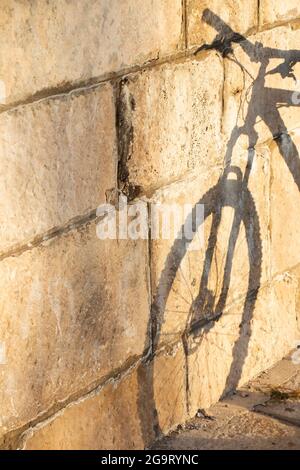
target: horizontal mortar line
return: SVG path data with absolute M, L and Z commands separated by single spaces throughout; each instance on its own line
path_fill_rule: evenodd
M 271 277 L 263 282 L 255 288 L 251 289 L 251 290 L 247 296 L 248 290 L 243 291 L 240 295 L 232 299 L 231 303 L 224 309 L 224 315 L 226 315 L 230 309 L 236 305 L 239 305 L 242 301 L 246 300 L 257 291 L 257 295 L 258 297 L 260 291 L 264 290 L 271 287 L 277 282 L 278 282 L 280 276 L 285 276 L 283 275 L 291 276 L 290 272 L 300 266 L 300 263 L 297 263 L 297 264 L 291 267 L 285 269 L 279 272 L 273 273 Z
M 155 358 L 158 357 L 166 353 L 166 354 L 174 352 L 175 349 L 182 345 L 182 332 L 175 335 L 174 334 L 174 339 L 168 342 L 164 342 L 164 341 L 155 345 L 155 349 L 153 354 L 149 355 L 149 356 L 145 362 L 147 363 L 152 361 L 154 357 Z
M 35 236 L 26 242 L 22 242 L 14 245 L 2 253 L 0 251 L 0 262 L 9 257 L 17 257 L 28 251 L 38 247 L 42 244 L 53 239 L 77 229 L 87 224 L 97 220 L 97 209 L 94 209 L 82 216 L 77 216 L 71 219 L 61 226 L 52 228 L 44 233 Z M 155 190 L 151 196 L 150 200 L 147 202 L 155 202 L 155 197 L 159 196 L 159 193 L 175 186 L 187 180 L 179 178 L 177 181 L 170 182 L 170 183 Z M 296 264 L 273 274 L 271 281 L 278 276 L 296 268 L 300 263 L 296 263 Z M 188 177 L 188 181 L 192 181 L 197 178 L 197 172 L 186 175 Z M 141 194 L 137 199 L 130 201 L 130 205 L 134 204 L 138 200 L 143 200 L 146 194 Z M 235 300 L 234 303 L 242 297 L 238 296 Z M 269 283 L 269 281 L 260 286 L 260 288 Z
M 52 228 L 42 234 L 38 234 L 28 241 L 19 243 L 14 245 L 5 252 L 0 253 L 0 262 L 9 257 L 17 257 L 25 252 L 38 247 L 43 243 L 47 241 L 51 240 L 78 228 L 96 220 L 97 218 L 96 209 L 94 209 L 82 216 L 77 216 L 71 219 L 61 226 Z
M 0 105 L 0 114 L 16 110 L 25 106 L 35 104 L 52 99 L 61 98 L 72 94 L 84 92 L 97 87 L 103 84 L 126 77 L 131 74 L 154 68 L 166 64 L 172 64 L 179 60 L 195 58 L 195 52 L 202 46 L 199 44 L 159 58 L 150 60 L 140 65 L 136 65 L 124 68 L 118 71 L 110 72 L 96 77 L 81 81 L 75 81 L 71 83 L 59 85 L 43 90 L 39 90 L 34 94 L 24 99 L 5 105 Z M 251 28 L 244 34 L 245 39 L 260 32 L 265 32 L 273 30 L 279 27 L 300 23 L 300 18 L 274 26 L 266 26 L 266 29 Z M 216 51 L 212 50 L 210 51 L 204 50 L 197 53 L 197 59 L 207 56 L 208 54 Z
M 299 268 L 300 267 L 300 263 L 299 262 L 291 266 L 286 267 L 284 270 L 280 271 L 276 271 L 272 276 L 272 280 L 276 281 L 277 278 L 284 275 L 285 274 L 293 278 L 293 271 Z
M 18 433 L 20 445 L 25 445 L 26 439 L 35 431 L 50 423 L 58 417 L 62 415 L 66 409 L 70 408 L 98 395 L 102 390 L 105 387 L 111 384 L 118 384 L 121 382 L 142 364 L 146 365 L 153 360 L 153 357 L 156 357 L 174 350 L 181 344 L 181 339 L 164 347 L 158 348 L 153 356 L 150 345 L 139 358 L 135 356 L 131 359 L 127 360 L 123 367 L 115 371 L 99 381 L 94 382 L 92 386 L 84 392 L 80 392 L 57 404 L 60 407 L 53 411 L 53 408 L 42 413 L 35 419 L 31 421 L 21 428 L 10 432 Z
M 294 132 L 299 130 L 300 128 L 300 122 L 296 124 L 295 127 L 292 126 L 287 129 L 283 131 L 281 131 L 277 134 L 271 137 L 271 136 L 265 140 L 257 143 L 254 147 L 254 149 L 258 150 L 264 147 L 266 148 L 267 147 L 273 142 L 274 142 L 284 135 L 288 136 L 292 138 L 294 136 L 290 135 Z
M 272 25 L 268 24 L 264 25 L 259 25 L 257 33 L 271 31 L 277 28 L 279 28 L 284 26 L 288 27 L 291 26 L 295 26 L 299 25 L 300 28 L 300 16 L 297 17 L 292 19 L 279 21 L 274 22 Z
M 150 346 L 146 348 L 141 356 L 134 356 L 128 359 L 122 367 L 113 371 L 101 379 L 95 381 L 88 387 L 85 390 L 75 393 L 64 400 L 58 401 L 57 404 L 45 411 L 39 413 L 37 417 L 29 421 L 21 427 L 12 430 L 2 436 L 1 441 L 5 440 L 8 444 L 4 447 L 8 447 L 12 440 L 17 441 L 23 445 L 25 440 L 29 437 L 30 434 L 51 422 L 62 414 L 65 410 L 99 394 L 104 387 L 113 384 L 119 383 L 127 377 L 135 369 L 143 363 L 146 364 L 154 359 L 153 358 L 171 350 L 173 351 L 181 342 L 179 339 L 178 341 L 164 346 L 156 350 L 154 355 L 152 354 Z
M 56 408 L 53 412 L 53 408 L 40 414 L 36 419 L 30 421 L 20 428 L 11 431 L 5 435 L 3 437 L 18 433 L 19 439 L 23 444 L 26 438 L 30 437 L 29 433 L 42 427 L 55 419 L 63 413 L 65 409 L 80 403 L 87 399 L 97 395 L 105 386 L 111 383 L 119 383 L 125 378 L 136 368 L 142 363 L 146 363 L 150 361 L 153 356 L 151 352 L 151 348 L 148 348 L 141 357 L 128 363 L 122 368 L 110 375 L 103 378 L 93 386 L 85 392 L 71 396 L 69 399 L 59 402 L 59 408 Z M 155 357 L 174 349 L 182 343 L 182 338 L 178 336 L 178 339 L 168 344 L 161 344 L 155 352 Z M 264 285 L 271 284 L 272 283 L 270 281 Z
M 92 383 L 85 389 L 75 393 L 67 398 L 59 401 L 53 406 L 37 415 L 37 417 L 29 421 L 21 427 L 12 430 L 7 433 L 1 438 L 3 440 L 7 435 L 8 439 L 12 435 L 17 436 L 21 441 L 27 438 L 29 433 L 40 428 L 54 420 L 64 412 L 68 408 L 76 405 L 88 399 L 98 395 L 99 392 L 105 387 L 111 384 L 119 383 L 141 364 L 147 360 L 149 355 L 149 347 L 140 357 L 134 356 L 128 359 L 122 367 L 113 371 L 109 374 L 99 380 L 97 380 Z
M 185 183 L 189 184 L 189 183 L 193 182 L 201 177 L 208 177 L 214 174 L 214 173 L 221 172 L 224 168 L 223 164 L 219 163 L 217 164 L 208 166 L 204 172 L 201 168 L 198 168 L 184 172 L 175 178 L 171 178 L 167 181 L 163 181 L 160 185 L 156 186 L 152 186 L 148 188 L 142 190 L 138 197 L 130 201 L 132 204 L 134 201 L 146 199 L 146 201 L 151 203 L 155 203 L 157 197 L 161 196 L 161 193 L 170 189 L 176 188 L 176 186 Z M 199 199 L 203 196 L 199 193 Z
M 169 345 L 177 345 L 182 339 L 183 335 L 191 336 L 194 330 L 203 329 L 212 323 L 214 323 L 220 319 L 226 317 L 229 313 L 230 309 L 236 306 L 240 306 L 244 302 L 251 296 L 256 289 L 253 289 L 247 296 L 247 291 L 246 291 L 236 298 L 232 299 L 230 303 L 226 307 L 221 314 L 213 316 L 209 318 L 204 318 L 197 322 L 191 325 L 187 325 L 185 328 L 180 331 L 165 333 L 161 332 L 160 335 L 161 335 L 160 340 L 158 352 L 169 347 Z M 266 283 L 260 286 L 257 290 L 263 290 L 273 285 L 271 280 L 270 286 Z M 172 342 L 168 342 L 167 336 L 171 336 L 174 338 Z
M 273 287 L 276 282 L 278 277 L 285 274 L 289 275 L 288 269 L 278 273 L 277 273 L 256 288 L 254 288 L 249 292 L 246 290 L 242 292 L 238 297 L 232 298 L 230 302 L 223 311 L 221 318 L 227 315 L 232 308 L 240 305 L 248 299 L 257 291 L 257 297 L 261 291 L 265 291 L 268 287 L 269 288 Z M 179 343 L 183 333 L 188 333 L 187 328 L 186 330 L 173 333 L 171 332 L 167 334 L 174 337 L 173 341 L 169 342 L 165 339 L 167 335 L 162 334 L 162 339 L 157 350 L 158 353 L 166 348 L 170 345 L 174 347 Z M 202 325 L 202 329 L 216 319 L 212 317 L 209 319 L 204 319 L 207 321 Z M 290 269 L 295 269 L 295 267 L 300 266 L 300 263 L 299 263 Z
M 75 81 L 72 83 L 65 85 L 57 86 L 53 88 L 42 90 L 29 97 L 19 101 L 17 101 L 7 105 L 0 105 L 0 114 L 16 110 L 25 106 L 30 105 L 37 104 L 41 102 L 66 96 L 87 91 L 90 89 L 96 88 L 100 85 L 124 78 L 129 75 L 141 71 L 146 70 L 169 63 L 172 63 L 178 60 L 195 56 L 194 52 L 185 50 L 183 49 L 174 54 L 167 55 L 157 59 L 153 59 L 141 65 L 136 65 L 122 69 L 119 71 L 108 73 L 82 81 Z M 205 50 L 204 53 L 208 54 Z
M 72 218 L 62 225 L 57 227 L 52 228 L 45 232 L 37 235 L 30 239 L 13 245 L 0 253 L 0 262 L 9 257 L 16 257 L 31 249 L 36 248 L 45 242 L 76 229 L 86 224 L 97 220 L 97 209 L 94 209 L 86 214 Z M 186 173 L 177 179 L 169 182 L 162 186 L 142 192 L 138 197 L 131 201 L 128 201 L 128 205 L 133 205 L 139 200 L 143 201 L 146 196 L 148 202 L 155 203 L 155 197 L 159 196 L 159 193 L 169 189 L 180 183 L 193 181 L 195 179 L 200 176 L 197 169 Z M 222 165 L 214 167 L 214 169 L 222 170 Z M 213 171 L 213 166 L 210 170 Z

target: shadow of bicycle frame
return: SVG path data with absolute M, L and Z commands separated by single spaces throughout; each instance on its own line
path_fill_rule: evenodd
M 235 248 L 241 224 L 244 225 L 248 250 L 249 266 L 248 283 L 238 337 L 233 345 L 231 366 L 226 381 L 223 394 L 235 389 L 239 384 L 251 336 L 251 321 L 261 283 L 262 259 L 262 244 L 259 219 L 254 200 L 248 188 L 248 181 L 253 162 L 258 135 L 254 128 L 257 118 L 265 122 L 273 137 L 299 190 L 300 190 L 300 161 L 297 148 L 291 138 L 278 110 L 278 106 L 297 106 L 292 101 L 292 92 L 285 90 L 265 88 L 265 78 L 270 59 L 283 59 L 283 64 L 270 73 L 280 73 L 283 78 L 293 76 L 293 66 L 300 61 L 300 51 L 286 51 L 278 49 L 264 48 L 262 44 L 253 44 L 244 37 L 234 31 L 209 9 L 204 11 L 203 20 L 215 28 L 218 34 L 212 44 L 202 46 L 197 52 L 206 49 L 218 50 L 225 59 L 232 60 L 232 44 L 236 42 L 253 61 L 260 64 L 260 69 L 252 85 L 252 95 L 248 108 L 248 112 L 242 126 L 235 126 L 228 141 L 224 163 L 224 172 L 216 185 L 200 198 L 197 204 L 204 204 L 204 221 L 211 215 L 212 224 L 205 254 L 205 258 L 197 301 L 199 308 L 197 313 L 191 316 L 182 336 L 186 354 L 190 354 L 186 340 L 191 336 L 201 336 L 202 331 L 210 331 L 223 314 L 229 289 Z M 141 427 L 145 443 L 149 442 L 149 429 L 157 437 L 161 434 L 158 413 L 155 401 L 154 378 L 154 359 L 160 340 L 161 331 L 164 320 L 166 304 L 181 263 L 187 252 L 190 241 L 181 235 L 175 241 L 168 255 L 152 300 L 149 330 L 152 336 L 152 354 L 147 363 L 148 374 L 139 370 L 139 396 L 138 405 Z M 234 219 L 228 243 L 221 293 L 211 315 L 207 318 L 208 293 L 207 284 L 214 251 L 216 246 L 223 207 L 231 207 L 234 211 Z M 231 166 L 231 159 L 236 142 L 241 135 L 246 135 L 249 140 L 248 158 L 244 176 L 239 168 Z M 200 227 L 195 225 L 194 209 L 189 216 L 194 224 L 194 233 Z M 229 172 L 235 172 L 237 177 L 234 181 L 227 179 Z M 264 100 L 257 106 L 257 96 L 262 96 L 262 89 L 264 94 Z

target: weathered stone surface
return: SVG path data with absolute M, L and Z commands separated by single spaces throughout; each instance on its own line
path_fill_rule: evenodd
M 299 449 L 300 443 L 300 437 L 298 424 L 299 414 L 299 388 L 300 366 L 293 365 L 288 358 L 278 363 L 268 371 L 238 390 L 206 411 L 200 411 L 197 416 L 189 421 L 179 430 L 162 439 L 153 445 L 152 449 L 232 449 L 236 450 L 243 449 Z M 293 400 L 280 399 L 277 403 L 274 399 L 270 400 L 270 396 L 275 386 L 280 386 L 283 390 L 290 386 L 289 376 L 298 381 L 298 389 L 292 388 Z M 257 415 L 259 411 L 271 417 Z M 287 424 L 284 424 L 283 420 L 287 418 Z
M 73 395 L 79 396 L 118 369 L 126 367 L 145 351 L 148 345 L 148 330 L 149 314 L 147 242 L 142 240 L 133 241 L 99 240 L 96 236 L 96 227 L 94 223 L 61 236 L 16 257 L 7 258 L 0 263 L 1 323 L 0 341 L 5 349 L 5 357 L 0 367 L 1 434 L 17 428 L 36 417 L 40 413 Z
M 154 439 L 158 430 L 166 432 L 186 418 L 185 399 L 185 384 L 184 355 L 181 346 L 169 353 L 164 353 L 155 358 L 154 363 L 148 363 L 141 365 L 120 381 L 104 386 L 101 390 L 82 400 L 70 405 L 50 421 L 43 424 L 27 434 L 25 438 L 25 449 L 142 449 Z
M 287 0 L 283 2 L 280 2 L 276 0 L 260 0 L 260 26 L 268 25 L 272 25 L 278 23 L 282 23 L 286 21 L 296 19 L 294 18 L 300 17 L 300 8 L 298 0 Z
M 112 87 L 108 84 L 79 94 L 73 94 L 40 102 L 33 105 L 28 105 L 0 115 L 0 235 L 0 252 L 3 252 L 14 244 L 21 243 L 54 227 L 58 227 L 75 217 L 84 215 L 105 201 L 105 191 L 116 186 L 117 151 L 115 129 L 115 112 Z
M 260 371 L 268 369 L 285 356 L 295 347 L 295 341 L 297 337 L 296 296 L 297 284 L 294 279 L 287 275 L 282 275 L 275 278 L 269 288 L 269 293 L 267 287 L 258 295 L 257 304 L 255 308 L 251 325 L 251 335 L 249 345 L 249 352 L 243 368 L 243 372 L 240 383 L 244 383 L 249 380 L 258 375 Z
M 222 106 L 222 88 L 223 72 L 220 58 L 213 53 L 200 60 L 189 60 L 182 63 L 169 64 L 131 76 L 121 83 L 119 123 L 122 152 L 122 170 L 121 179 L 131 186 L 138 186 L 142 190 L 150 192 L 159 187 L 176 180 L 192 170 L 213 168 L 223 160 L 220 131 Z
M 268 152 L 254 154 L 254 161 L 248 182 L 248 190 L 244 192 L 244 202 L 242 203 L 241 177 L 246 165 L 247 152 L 241 153 L 239 160 L 234 160 L 242 170 L 235 173 L 236 167 L 223 179 L 219 180 L 220 173 L 216 169 L 212 172 L 176 183 L 156 192 L 153 198 L 159 210 L 163 212 L 164 207 L 177 207 L 180 221 L 175 230 L 171 227 L 169 239 L 162 239 L 163 231 L 159 232 L 162 238 L 152 241 L 151 255 L 152 277 L 152 291 L 154 295 L 154 314 L 159 325 L 159 341 L 167 343 L 177 338 L 196 320 L 218 314 L 235 302 L 240 302 L 247 293 L 251 292 L 269 280 L 270 251 L 269 228 L 269 206 L 267 202 L 269 198 L 269 157 Z M 180 228 L 196 203 L 203 205 L 208 214 L 204 223 L 200 225 L 195 241 L 185 251 L 186 245 L 185 240 L 176 239 Z M 241 224 L 233 218 L 242 212 L 243 217 Z M 207 281 L 201 284 L 207 272 Z M 219 223 L 216 215 L 220 212 Z
M 209 174 L 203 174 L 169 186 L 159 191 L 154 195 L 153 200 L 158 210 L 174 205 L 178 212 L 178 221 L 170 214 L 170 230 L 169 234 L 166 225 L 165 238 L 161 224 L 159 233 L 160 238 L 151 240 L 151 257 L 153 304 L 155 319 L 158 325 L 159 331 L 158 342 L 169 343 L 177 340 L 188 326 L 190 318 L 190 309 L 194 300 L 197 296 L 204 262 L 206 242 L 210 232 L 211 218 L 209 218 L 205 224 L 201 224 L 191 247 L 193 251 L 184 252 L 186 246 L 185 241 L 178 239 L 176 243 L 176 238 L 183 223 L 190 213 L 193 206 L 200 201 L 203 196 L 217 183 L 220 171 L 216 170 Z M 185 210 L 184 204 L 188 205 Z M 154 226 L 152 232 L 154 236 Z
M 139 388 L 138 375 L 135 371 L 120 382 L 116 382 L 103 387 L 100 391 L 70 405 L 50 421 L 45 423 L 39 428 L 28 434 L 25 439 L 25 450 L 55 450 L 120 449 L 143 449 L 145 445 L 140 420 L 140 413 L 139 406 L 143 406 L 139 400 Z M 143 412 L 145 418 L 151 423 L 151 417 L 147 409 L 147 402 L 145 401 Z M 147 400 L 147 394 L 143 397 Z M 148 436 L 151 437 L 151 429 Z
M 16 435 L 33 426 L 23 437 L 27 449 L 135 449 L 147 446 L 162 432 L 167 432 L 203 407 L 207 408 L 225 393 L 248 381 L 294 348 L 300 332 L 300 263 L 297 252 L 300 175 L 299 154 L 300 108 L 295 79 L 300 77 L 299 23 L 277 26 L 300 15 L 298 5 L 291 0 L 282 5 L 269 1 L 221 1 L 171 0 L 136 1 L 134 7 L 129 0 L 11 2 L 6 0 L 1 4 L 0 39 L 5 49 L 0 60 L 0 161 L 0 272 L 1 312 L 0 335 L 0 437 L 12 444 Z M 203 203 L 208 216 L 193 243 L 175 242 L 177 231 L 165 239 L 145 241 L 99 241 L 94 221 L 83 226 L 82 218 L 115 193 L 117 186 L 133 199 L 140 193 L 161 204 L 177 204 L 181 215 L 185 203 L 185 220 L 195 203 Z M 283 447 L 294 441 L 284 427 L 270 425 L 269 417 L 251 417 L 245 404 L 246 412 L 227 413 L 230 423 L 214 435 L 221 448 L 231 447 L 228 437 L 241 431 L 247 435 L 241 446 L 255 446 L 251 427 L 263 442 L 262 449 L 271 445 L 263 430 L 269 426 L 275 442 L 284 435 Z M 257 28 L 260 17 L 261 32 L 234 46 L 221 41 L 219 51 L 209 50 L 192 57 L 172 56 L 187 43 L 190 50 L 230 32 L 226 25 L 247 37 Z M 150 337 L 155 332 L 154 357 L 138 362 L 149 351 Z M 87 86 L 114 76 L 114 91 L 111 84 Z M 163 58 L 162 63 L 140 70 L 141 64 Z M 299 378 L 292 376 L 286 384 L 299 389 Z M 203 449 L 217 444 L 203 438 Z M 48 239 L 51 229 L 57 229 L 56 238 Z M 77 92 L 66 93 L 75 86 L 82 86 Z M 150 315 L 150 290 L 154 296 Z M 275 29 L 266 32 L 270 24 L 277 24 Z M 118 176 L 116 128 L 118 132 Z
M 220 31 L 216 29 L 213 18 L 209 14 L 211 25 L 203 19 L 203 13 L 208 9 L 218 17 L 235 31 L 241 34 L 247 33 L 257 25 L 257 0 L 226 0 L 221 2 L 218 0 L 187 0 L 187 21 L 188 43 L 189 47 L 200 45 L 204 43 L 211 43 L 218 33 L 225 31 L 223 26 Z
M 270 196 L 270 151 L 266 148 L 259 148 L 255 151 L 244 148 L 238 141 L 232 150 L 227 155 L 231 152 L 231 163 L 225 171 L 226 177 L 222 194 L 224 199 L 222 216 L 218 231 L 216 263 L 216 293 L 220 293 L 226 267 L 226 255 L 232 260 L 229 289 L 227 295 L 227 305 L 243 297 L 247 291 L 255 289 L 262 285 L 270 279 L 270 235 L 269 231 L 270 219 L 270 206 L 269 202 Z M 230 240 L 234 240 L 234 231 L 237 231 L 235 246 L 230 249 Z M 234 221 L 234 217 L 241 217 L 240 226 Z
M 6 99 L 1 102 L 6 104 L 22 100 L 38 92 L 74 82 L 83 81 L 147 61 L 174 52 L 181 47 L 182 9 L 180 0 L 158 0 L 150 1 L 136 0 L 133 6 L 132 0 L 78 0 L 74 1 L 64 0 L 29 2 L 14 2 L 10 0 L 3 0 L 1 4 L 0 41 L 4 46 L 4 52 L 0 59 L 1 78 L 6 88 Z
M 271 391 L 280 387 L 283 386 L 295 391 L 300 388 L 299 384 L 300 378 L 300 365 L 294 364 L 291 358 L 291 353 L 285 358 L 279 362 L 273 367 L 267 370 L 262 372 L 258 377 L 251 381 L 251 389 L 257 391 L 261 391 L 270 395 Z
M 187 424 L 187 429 L 179 433 L 175 433 L 159 442 L 152 449 L 170 450 L 174 449 L 179 450 L 193 450 L 197 449 L 202 450 L 296 450 L 300 448 L 300 432 L 299 427 L 293 426 L 280 422 L 269 417 L 250 412 L 241 407 L 238 411 L 230 402 L 221 403 L 211 408 L 208 413 L 216 418 L 213 420 L 203 419 L 195 419 Z
M 300 30 L 287 27 L 281 27 L 249 37 L 249 41 L 245 41 L 234 47 L 235 58 L 238 63 L 231 60 L 225 60 L 225 72 L 224 109 L 223 130 L 228 140 L 236 125 L 241 129 L 243 144 L 251 147 L 259 143 L 265 142 L 282 133 L 299 127 L 300 123 L 299 91 L 295 79 L 300 77 L 299 47 L 300 39 Z M 294 58 L 297 63 L 289 69 L 288 64 Z
M 198 335 L 189 339 L 189 405 L 190 415 L 194 416 L 198 408 L 206 408 L 220 399 L 223 394 L 245 383 L 263 370 L 271 366 L 289 352 L 294 346 L 297 330 L 295 303 L 296 284 L 287 276 L 274 282 L 272 286 L 263 288 L 254 303 L 251 294 L 245 308 L 245 302 L 237 303 L 225 311 L 219 321 L 204 328 Z M 282 312 L 285 312 L 283 321 Z
M 187 410 L 186 406 L 187 402 L 186 389 L 186 364 L 184 351 L 181 343 L 173 347 L 165 350 L 154 358 L 153 375 L 154 400 L 157 413 L 159 428 L 161 432 L 165 433 L 180 423 L 184 422 L 187 418 Z M 151 406 L 151 401 L 148 399 L 144 406 Z
M 271 144 L 272 166 L 272 174 L 270 195 L 271 213 L 271 269 L 273 274 L 287 270 L 300 263 L 300 222 L 299 218 L 300 192 L 300 133 L 298 129 L 289 136 L 284 135 Z M 285 160 L 290 161 L 291 169 L 290 171 Z M 284 154 L 283 156 L 279 149 L 277 143 L 281 146 Z

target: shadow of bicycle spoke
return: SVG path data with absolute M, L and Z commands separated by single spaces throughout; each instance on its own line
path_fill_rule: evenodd
M 182 341 L 185 350 L 187 371 L 186 384 L 188 394 L 194 376 L 198 375 L 203 380 L 209 381 L 210 377 L 203 377 L 205 370 L 211 370 L 211 376 L 215 373 L 215 380 L 219 381 L 214 400 L 236 388 L 240 382 L 251 339 L 253 314 L 261 285 L 263 256 L 262 239 L 258 210 L 248 184 L 255 154 L 255 146 L 266 138 L 259 133 L 266 128 L 276 145 L 298 189 L 300 190 L 300 162 L 298 150 L 289 133 L 279 109 L 300 107 L 294 100 L 292 91 L 284 88 L 271 88 L 265 84 L 278 74 L 282 79 L 295 80 L 294 68 L 300 60 L 300 51 L 294 50 L 289 51 L 267 47 L 260 43 L 253 44 L 244 37 L 235 32 L 211 11 L 205 10 L 203 20 L 214 27 L 218 34 L 212 44 L 202 46 L 197 52 L 203 49 L 214 49 L 221 53 L 226 62 L 240 71 L 242 87 L 236 94 L 236 108 L 237 118 L 231 130 L 224 159 L 225 169 L 217 184 L 199 198 L 198 204 L 204 205 L 204 223 L 210 222 L 202 266 L 198 262 L 202 260 L 188 251 L 190 240 L 183 237 L 175 240 L 168 254 L 153 296 L 149 329 L 152 333 L 153 343 L 152 356 L 149 360 L 147 377 L 141 375 L 139 379 L 140 395 L 139 403 L 141 427 L 143 431 L 145 442 L 148 442 L 150 428 L 157 437 L 162 432 L 154 391 L 154 380 L 164 380 L 163 375 L 157 379 L 153 358 L 162 343 Z M 245 294 L 235 302 L 241 307 L 236 314 L 230 307 L 229 296 L 235 255 L 242 231 L 244 235 L 248 268 L 245 277 Z M 248 143 L 247 161 L 243 170 L 231 162 L 238 140 L 244 137 Z M 223 236 L 224 224 L 224 213 L 229 210 L 231 215 L 227 227 L 227 238 Z M 215 350 L 221 362 L 215 366 L 207 363 L 213 359 L 209 348 Z M 169 318 L 180 316 L 179 326 Z M 220 248 L 219 239 L 226 240 Z M 282 62 L 274 67 L 273 60 Z M 145 419 L 144 407 L 147 407 L 147 419 Z M 224 369 L 227 374 L 224 381 Z M 245 65 L 241 60 L 244 56 Z M 194 227 L 195 233 L 199 227 Z

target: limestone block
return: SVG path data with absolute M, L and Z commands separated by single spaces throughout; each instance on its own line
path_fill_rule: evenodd
M 270 146 L 271 150 L 272 174 L 270 194 L 271 216 L 271 269 L 273 274 L 287 270 L 300 263 L 300 248 L 299 244 L 300 230 L 299 212 L 300 198 L 300 132 L 297 130 L 288 136 L 284 135 Z M 281 146 L 282 152 L 279 149 L 277 142 Z M 289 162 L 290 169 L 287 164 Z
M 223 161 L 221 136 L 222 90 L 223 73 L 220 58 L 213 53 L 200 60 L 189 60 L 171 65 L 169 64 L 133 75 L 121 83 L 121 90 L 119 108 L 119 126 L 122 154 L 121 158 L 123 171 L 120 176 L 124 183 L 150 193 L 155 189 L 171 182 L 194 170 L 214 167 Z
M 140 404 L 139 399 L 139 388 L 138 375 L 136 372 L 129 375 L 121 381 L 106 385 L 98 392 L 70 405 L 51 420 L 43 424 L 25 437 L 25 450 L 98 450 L 103 449 L 120 450 L 144 449 L 144 443 L 142 429 L 140 422 L 140 406 L 144 406 L 143 412 L 149 423 L 151 422 L 147 412 L 147 403 Z
M 221 2 L 218 0 L 187 0 L 187 21 L 188 43 L 189 47 L 211 43 L 220 31 L 224 34 L 224 27 L 217 31 L 213 24 L 208 24 L 203 18 L 203 13 L 208 9 L 218 17 L 235 31 L 241 34 L 245 34 L 257 25 L 257 0 L 241 0 L 237 1 L 231 0 L 226 0 Z
M 64 449 L 116 449 L 121 450 L 142 449 L 154 440 L 158 431 L 166 432 L 187 418 L 186 411 L 184 354 L 180 345 L 171 352 L 165 352 L 155 358 L 154 362 L 143 364 L 131 372 L 120 381 L 115 381 L 83 399 L 71 404 L 48 422 L 43 423 L 31 432 L 25 434 L 25 449 Z
M 39 96 L 44 93 L 49 93 L 56 87 L 67 87 L 71 84 L 83 82 L 110 73 L 173 53 L 182 46 L 182 11 L 181 0 L 156 0 L 152 1 L 136 0 L 133 4 L 132 0 L 60 0 L 31 2 L 4 0 L 1 2 L 0 41 L 4 48 L 0 60 L 1 79 L 5 87 L 6 97 L 1 103 L 5 105 L 26 99 L 33 95 Z
M 192 417 L 199 408 L 206 408 L 218 401 L 223 394 L 243 384 L 278 361 L 292 349 L 294 344 L 297 330 L 295 306 L 296 283 L 287 275 L 277 279 L 272 286 L 263 288 L 259 293 L 258 297 L 253 304 L 250 295 L 247 303 L 242 302 L 232 306 L 226 311 L 218 322 L 207 326 L 198 337 L 190 337 L 189 344 L 190 351 L 188 364 L 189 376 L 189 409 Z
M 260 0 L 260 26 L 273 25 L 277 23 L 282 23 L 286 21 L 295 19 L 300 16 L 300 8 L 298 0 L 288 0 L 281 2 L 274 0 Z
M 216 170 L 176 183 L 156 192 L 153 198 L 157 205 L 157 210 L 170 217 L 170 230 L 163 232 L 162 219 L 160 225 L 160 238 L 151 240 L 152 291 L 153 295 L 153 316 L 157 324 L 158 334 L 157 341 L 163 343 L 174 341 L 196 321 L 218 314 L 233 303 L 240 301 L 248 293 L 256 289 L 269 280 L 270 252 L 269 227 L 269 206 L 267 202 L 269 198 L 269 159 L 268 152 L 255 154 L 253 166 L 249 176 L 248 189 L 244 191 L 241 186 L 242 173 L 245 169 L 245 154 L 241 155 L 239 171 L 236 167 L 219 181 L 220 173 Z M 205 214 L 205 222 L 200 224 L 192 243 L 188 244 L 179 232 L 181 226 L 191 213 L 195 204 L 202 206 Z M 164 212 L 165 208 L 169 209 L 171 214 Z M 238 223 L 238 218 L 242 213 L 242 220 Z M 176 209 L 179 215 L 175 218 Z
M 22 426 L 47 410 L 55 408 L 59 402 L 68 401 L 70 397 L 84 395 L 85 391 L 93 388 L 93 384 L 103 380 L 120 369 L 127 367 L 148 349 L 149 298 L 148 291 L 148 249 L 146 240 L 100 240 L 96 235 L 96 224 L 92 223 L 47 242 L 18 256 L 6 258 L 0 263 L 1 319 L 0 341 L 5 354 L 0 365 L 1 434 Z
M 110 83 L 82 93 L 68 95 L 21 107 L 13 111 L 0 114 L 0 252 L 4 252 L 16 243 L 22 243 L 55 227 L 59 227 L 73 218 L 85 215 L 105 201 L 106 191 L 116 186 L 117 149 L 115 130 L 115 112 L 112 88 Z
M 167 348 L 161 353 L 156 356 L 153 362 L 153 378 L 154 400 L 157 413 L 159 430 L 164 433 L 168 433 L 167 432 L 186 420 L 187 416 L 187 410 L 186 406 L 187 402 L 186 389 L 186 365 L 185 356 L 182 344 L 178 343 L 175 347 Z M 151 405 L 151 401 L 147 402 Z
M 158 331 L 157 342 L 167 344 L 178 340 L 189 324 L 191 307 L 198 294 L 205 254 L 205 248 L 211 225 L 211 217 L 208 217 L 204 224 L 200 225 L 191 244 L 185 242 L 180 231 L 182 225 L 188 217 L 196 203 L 200 203 L 199 207 L 202 208 L 202 198 L 204 194 L 208 194 L 206 199 L 209 204 L 214 195 L 210 195 L 209 190 L 216 185 L 220 172 L 216 170 L 211 173 L 203 173 L 198 177 L 193 177 L 169 186 L 156 192 L 153 198 L 153 210 L 164 215 L 154 219 L 152 211 L 151 218 L 152 228 L 151 257 L 153 304 L 153 315 Z M 161 225 L 165 219 L 165 226 Z M 156 233 L 153 231 L 156 226 Z M 170 209 L 170 214 L 166 211 Z

